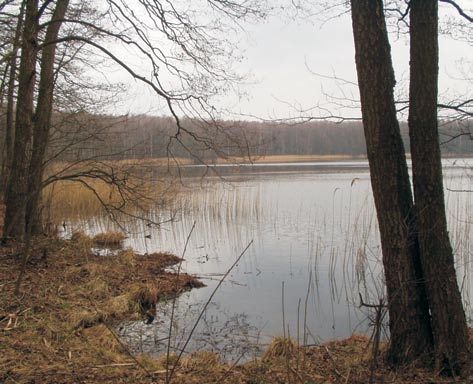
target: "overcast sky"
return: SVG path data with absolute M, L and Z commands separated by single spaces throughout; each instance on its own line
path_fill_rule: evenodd
M 315 18 L 309 21 L 292 21 L 281 18 L 272 18 L 263 23 L 249 26 L 247 36 L 242 47 L 245 58 L 240 67 L 241 72 L 250 74 L 247 85 L 240 89 L 246 93 L 245 97 L 228 96 L 218 101 L 217 105 L 237 112 L 228 118 L 238 118 L 238 114 L 258 116 L 264 118 L 281 118 L 298 116 L 300 111 L 319 105 L 323 109 L 310 111 L 313 115 L 326 114 L 325 107 L 332 113 L 359 117 L 359 110 L 343 108 L 338 104 L 351 104 L 338 99 L 358 99 L 358 92 L 355 86 L 333 78 L 344 79 L 356 83 L 356 73 L 350 15 L 346 14 L 323 23 Z M 449 38 L 440 38 L 440 76 L 439 85 L 441 98 L 448 99 L 466 93 L 473 88 L 473 82 L 470 75 L 470 82 L 463 80 L 466 73 L 471 72 L 473 59 L 473 47 L 463 42 L 455 41 Z M 409 48 L 406 36 L 397 37 L 392 34 L 391 39 L 393 58 L 398 86 L 398 94 L 407 91 L 409 56 Z M 127 102 L 128 113 L 165 114 L 162 103 L 157 103 L 151 93 L 135 83 L 131 90 L 132 96 Z

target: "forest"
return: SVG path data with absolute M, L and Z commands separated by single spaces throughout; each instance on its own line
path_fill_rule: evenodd
M 341 122 L 321 121 L 310 121 L 295 123 L 288 122 L 222 121 L 218 123 L 227 133 L 216 142 L 214 137 L 207 138 L 218 151 L 213 150 L 204 143 L 189 137 L 181 143 L 171 143 L 170 139 L 175 131 L 175 120 L 171 117 L 161 117 L 142 115 L 118 116 L 85 114 L 65 116 L 58 114 L 53 118 L 52 129 L 48 157 L 54 161 L 82 161 L 90 159 L 113 160 L 165 158 L 170 155 L 180 158 L 199 159 L 210 162 L 220 154 L 222 158 L 246 156 L 248 161 L 255 157 L 290 155 L 343 155 L 351 157 L 366 157 L 366 145 L 361 121 L 345 121 Z M 470 157 L 473 153 L 473 124 L 469 119 L 455 120 L 439 121 L 439 132 L 442 154 L 449 157 Z M 197 135 L 204 138 L 208 135 L 208 127 L 197 120 L 188 120 L 184 123 L 191 127 Z M 401 123 L 400 127 L 406 151 L 410 152 L 410 145 L 407 122 Z

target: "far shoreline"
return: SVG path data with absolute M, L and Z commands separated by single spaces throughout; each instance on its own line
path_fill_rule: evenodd
M 240 165 L 263 164 L 276 164 L 297 163 L 320 162 L 353 161 L 369 161 L 365 154 L 356 155 L 334 154 L 323 154 L 305 155 L 289 154 L 286 155 L 246 156 L 241 156 L 213 158 L 185 158 L 179 157 L 169 158 L 165 157 L 147 158 L 129 158 L 118 160 L 104 160 L 103 162 L 109 165 L 126 166 L 138 166 L 165 167 L 169 168 L 180 167 L 195 165 L 209 166 L 218 165 Z M 442 155 L 442 159 L 463 158 L 473 158 L 473 153 L 469 154 L 463 154 L 449 153 Z M 411 159 L 410 153 L 406 153 L 406 158 Z M 58 162 L 55 164 L 67 164 L 67 162 Z
M 368 161 L 367 155 L 322 154 L 310 155 L 290 155 L 275 155 L 244 157 L 238 157 L 211 159 L 201 159 L 202 161 L 196 164 L 196 162 L 189 159 L 180 158 L 175 160 L 174 165 L 184 166 L 185 165 L 195 165 L 199 164 L 204 165 L 218 165 L 222 164 L 233 165 L 256 164 L 279 164 L 294 163 L 317 162 L 355 161 Z M 473 154 L 460 154 L 450 153 L 448 154 L 443 154 L 441 159 L 469 158 L 473 158 Z M 157 159 L 150 159 L 150 160 L 163 163 L 167 161 L 166 157 Z M 406 152 L 406 158 L 411 160 L 411 154 Z

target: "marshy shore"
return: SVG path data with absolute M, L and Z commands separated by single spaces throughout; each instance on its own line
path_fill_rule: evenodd
M 200 283 L 193 276 L 168 272 L 166 268 L 180 261 L 178 257 L 167 254 L 138 255 L 129 249 L 107 257 L 93 255 L 90 249 L 92 239 L 77 235 L 72 241 L 49 238 L 34 241 L 19 295 L 14 294 L 16 280 L 18 275 L 20 248 L 14 244 L 0 248 L 0 342 L 2 349 L 0 356 L 0 381 L 7 383 L 194 383 L 352 383 L 384 382 L 397 383 L 451 382 L 451 378 L 443 380 L 424 367 L 411 367 L 395 372 L 383 363 L 381 351 L 374 361 L 372 354 L 372 344 L 367 337 L 355 335 L 346 340 L 333 341 L 323 345 L 301 346 L 282 338 L 276 338 L 261 358 L 242 365 L 222 363 L 212 351 L 202 351 L 184 355 L 176 365 L 176 370 L 170 374 L 177 357 L 173 353 L 168 356 L 132 355 L 115 333 L 114 326 L 124 319 L 151 321 L 158 301 L 173 298 L 182 291 L 198 287 Z

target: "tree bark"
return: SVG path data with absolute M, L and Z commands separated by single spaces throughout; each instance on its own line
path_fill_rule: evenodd
M 6 121 L 5 144 L 5 160 L 1 178 L 2 188 L 1 192 L 5 200 L 9 178 L 11 170 L 14 151 L 15 131 L 15 124 L 14 115 L 15 111 L 14 102 L 14 97 L 15 85 L 18 67 L 17 66 L 18 52 L 23 24 L 25 4 L 22 1 L 19 14 L 13 42 L 13 51 L 9 66 L 9 72 L 7 90 L 7 98 Z
M 382 0 L 351 0 L 352 21 L 356 55 L 356 62 L 364 129 L 371 176 L 371 182 L 380 230 L 387 294 L 391 340 L 387 357 L 394 365 L 411 362 L 432 349 L 432 336 L 428 306 L 420 263 L 419 249 L 415 231 L 415 218 L 412 195 L 404 148 L 397 119 L 393 93 L 395 82 Z
M 68 6 L 69 0 L 58 0 L 51 21 L 48 26 L 43 44 L 41 60 L 41 68 L 33 134 L 33 144 L 31 160 L 29 171 L 29 190 L 32 196 L 28 200 L 26 212 L 26 226 L 30 225 L 32 235 L 42 234 L 43 230 L 40 205 L 45 156 L 48 143 L 50 128 L 52 109 L 54 85 L 54 65 L 56 49 L 56 43 L 57 37 Z
M 25 18 L 22 36 L 21 52 L 18 83 L 18 90 L 15 129 L 15 136 L 14 151 L 11 171 L 7 189 L 7 194 L 5 202 L 6 208 L 4 223 L 4 236 L 23 239 L 25 232 L 25 223 L 26 203 L 29 196 L 28 187 L 28 173 L 31 155 L 33 109 L 34 105 L 34 92 L 36 73 L 35 67 L 38 53 L 38 45 L 37 41 L 38 27 L 37 13 L 38 7 L 38 0 L 26 0 Z
M 419 223 L 419 238 L 422 265 L 425 277 L 432 321 L 437 368 L 460 373 L 468 358 L 468 331 L 460 293 L 458 287 L 454 265 L 454 259 L 447 229 L 444 198 L 440 147 L 439 142 L 437 113 L 438 55 L 438 0 L 411 0 L 410 21 L 410 91 L 409 130 L 411 145 L 414 191 Z

